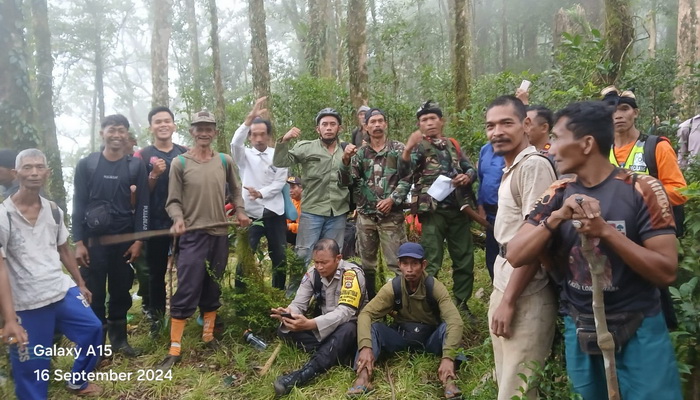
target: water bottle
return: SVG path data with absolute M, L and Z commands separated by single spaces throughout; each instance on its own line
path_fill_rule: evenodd
M 257 337 L 252 333 L 250 329 L 249 329 L 244 332 L 243 338 L 250 344 L 258 350 L 262 351 L 266 349 L 267 348 L 267 344 L 261 339 Z

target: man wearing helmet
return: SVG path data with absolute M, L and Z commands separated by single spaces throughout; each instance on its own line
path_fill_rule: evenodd
M 349 192 L 347 187 L 340 185 L 338 173 L 344 159 L 349 160 L 357 151 L 356 145 L 348 144 L 343 148 L 338 139 L 338 135 L 342 128 L 342 119 L 339 113 L 331 108 L 323 108 L 316 116 L 316 128 L 319 138 L 315 140 L 301 140 L 290 149 L 290 140 L 300 137 L 301 131 L 294 126 L 279 140 L 273 159 L 273 164 L 277 167 L 290 167 L 296 164 L 301 164 L 301 178 L 304 183 L 304 188 L 296 247 L 297 255 L 308 263 L 310 258 L 310 250 L 319 239 L 324 238 L 334 239 L 342 249 L 346 218 L 349 208 Z

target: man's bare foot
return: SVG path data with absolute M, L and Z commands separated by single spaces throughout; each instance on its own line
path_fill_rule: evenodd
M 350 387 L 346 393 L 346 396 L 351 397 L 356 397 L 361 396 L 370 392 L 373 390 L 367 371 L 364 368 L 358 375 L 351 388 Z
M 455 383 L 453 379 L 448 379 L 446 383 L 444 385 L 444 395 L 445 399 L 453 399 L 453 400 L 462 398 L 462 394 L 460 390 Z

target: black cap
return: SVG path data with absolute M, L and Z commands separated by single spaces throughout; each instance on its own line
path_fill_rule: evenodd
M 438 117 L 442 118 L 443 114 L 438 104 L 433 102 L 432 100 L 428 100 L 417 110 L 416 115 L 417 120 L 422 116 L 428 114 L 434 114 L 438 115 Z
M 369 120 L 372 116 L 378 115 L 382 115 L 385 119 L 386 121 L 386 115 L 381 109 L 377 108 L 372 108 L 365 112 L 365 124 L 367 124 Z

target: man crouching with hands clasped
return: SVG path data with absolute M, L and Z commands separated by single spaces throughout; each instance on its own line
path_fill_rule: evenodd
M 349 358 L 356 350 L 357 325 L 356 320 L 359 310 L 367 303 L 367 297 L 364 275 L 360 267 L 352 263 L 342 260 L 338 243 L 332 239 L 321 239 L 314 245 L 312 253 L 313 266 L 306 273 L 292 303 L 286 308 L 279 307 L 271 310 L 271 316 L 282 322 L 277 334 L 284 340 L 293 343 L 300 349 L 313 354 L 310 359 L 301 369 L 280 377 L 273 384 L 277 396 L 287 395 L 294 386 L 306 384 L 317 375 L 336 365 L 351 362 Z M 303 315 L 309 308 L 311 299 L 315 300 L 314 318 L 309 319 Z

